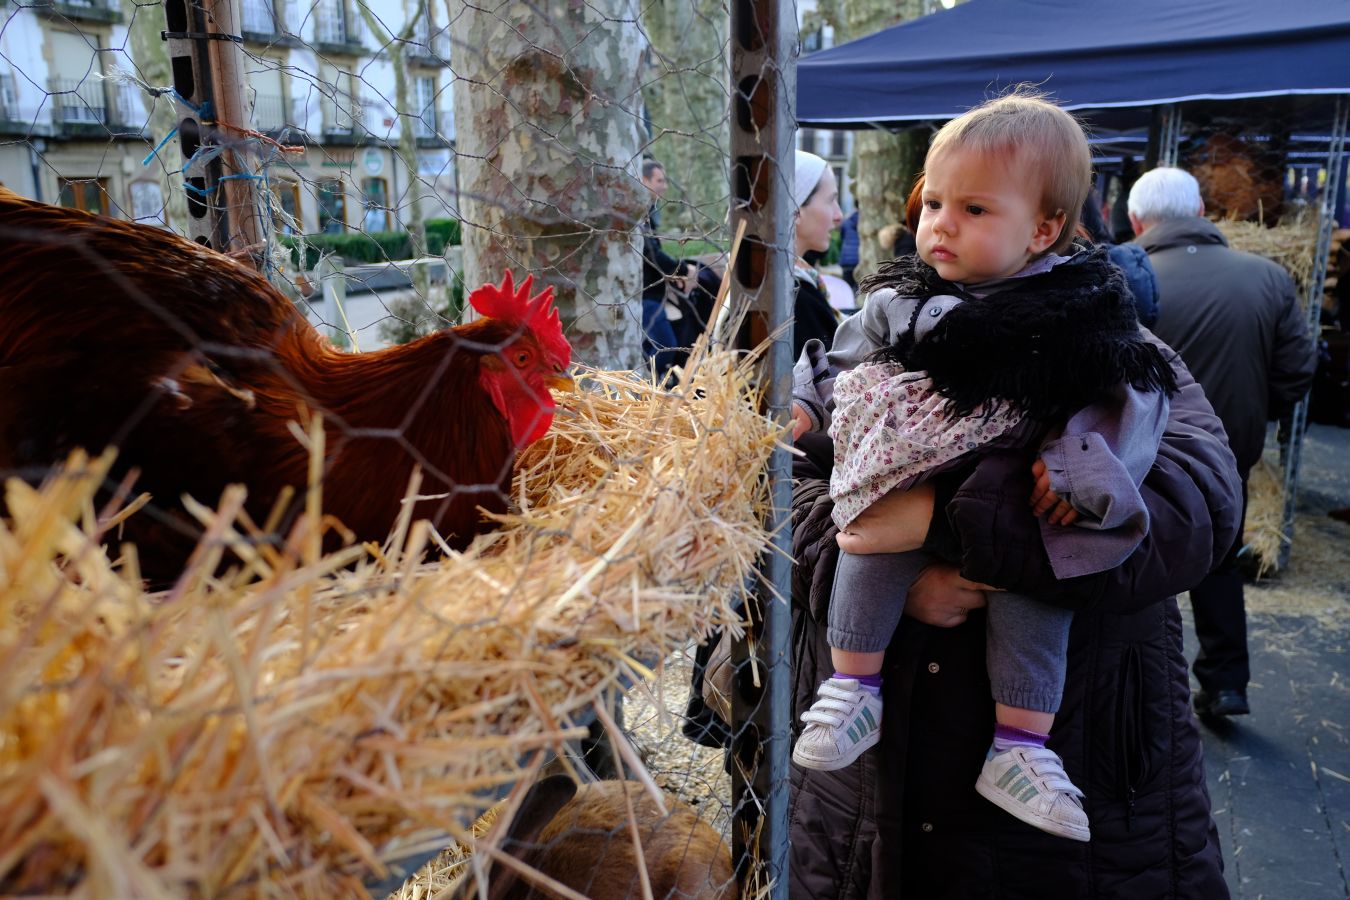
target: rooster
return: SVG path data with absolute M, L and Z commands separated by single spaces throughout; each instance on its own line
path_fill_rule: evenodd
M 183 494 L 213 506 L 230 483 L 248 487 L 247 513 L 264 523 L 288 486 L 304 496 L 310 456 L 293 431 L 321 414 L 325 430 L 324 507 L 359 541 L 383 541 L 396 520 L 414 468 L 421 466 L 424 481 L 413 516 L 429 519 L 450 546 L 459 549 L 490 527 L 481 510 L 505 511 L 516 453 L 548 431 L 556 408 L 550 390 L 567 388 L 571 349 L 562 332 L 550 289 L 530 297 L 531 278 L 516 289 L 511 276 L 471 292 L 469 302 L 482 317 L 402 346 L 361 354 L 344 353 L 325 340 L 288 299 L 257 272 L 223 255 L 159 229 L 29 201 L 0 187 L 0 474 L 39 479 L 74 448 L 119 448 L 109 486 L 136 470 L 135 488 L 151 494 L 151 506 L 127 519 L 123 538 L 136 543 L 142 574 L 153 583 L 169 583 L 181 572 L 202 531 L 181 505 Z M 292 499 L 277 526 L 283 529 L 302 504 Z

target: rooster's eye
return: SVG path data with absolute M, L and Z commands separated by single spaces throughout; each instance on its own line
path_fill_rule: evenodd
M 530 362 L 530 354 L 526 351 L 518 351 L 514 356 L 514 362 L 517 367 L 524 367 Z

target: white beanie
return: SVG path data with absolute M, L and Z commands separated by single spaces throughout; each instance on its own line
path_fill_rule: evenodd
M 814 154 L 797 149 L 795 157 L 795 175 L 793 196 L 796 207 L 800 208 L 805 203 L 820 181 L 828 165 L 826 160 Z

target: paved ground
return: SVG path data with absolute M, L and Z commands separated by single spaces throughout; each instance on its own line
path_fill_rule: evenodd
M 1232 896 L 1246 900 L 1346 900 L 1350 897 L 1350 653 L 1350 527 L 1326 517 L 1327 509 L 1350 505 L 1350 430 L 1312 426 L 1306 445 L 1299 503 L 1300 533 L 1292 548 L 1290 570 L 1263 586 L 1248 589 L 1249 640 L 1252 657 L 1251 715 L 1205 728 L 1207 776 L 1226 861 L 1226 874 Z M 1196 644 L 1188 623 L 1187 650 L 1192 655 Z

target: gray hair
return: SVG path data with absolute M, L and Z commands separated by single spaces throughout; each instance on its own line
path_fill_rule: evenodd
M 1192 217 L 1200 214 L 1203 204 L 1198 181 L 1189 173 L 1179 168 L 1158 167 L 1142 175 L 1131 188 L 1128 198 L 1128 212 L 1142 222 L 1148 224 L 1167 220 Z

